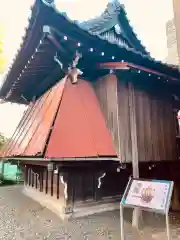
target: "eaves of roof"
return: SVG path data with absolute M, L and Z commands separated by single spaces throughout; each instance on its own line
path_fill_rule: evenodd
M 180 74 L 178 69 L 175 69 L 165 64 L 150 57 L 150 56 L 136 50 L 123 47 L 116 44 L 112 44 L 107 40 L 102 39 L 102 37 L 98 35 L 98 36 L 83 29 L 76 22 L 72 21 L 62 14 L 56 10 L 53 4 L 40 0 L 36 0 L 36 2 L 32 9 L 32 15 L 22 44 L 7 75 L 3 85 L 0 91 L 0 97 L 4 98 L 11 88 L 14 82 L 19 76 L 31 57 L 35 54 L 37 48 L 42 38 L 43 34 L 43 26 L 48 25 L 54 29 L 62 36 L 68 36 L 68 40 L 78 43 L 79 42 L 83 44 L 82 52 L 86 47 L 86 55 L 88 59 L 88 48 L 92 48 L 97 49 L 99 55 L 102 52 L 106 52 L 106 53 L 102 61 L 107 61 L 111 58 L 113 53 L 116 55 L 115 61 L 124 61 L 132 63 L 149 68 L 156 71 L 161 72 L 169 76 L 180 79 Z M 17 102 L 19 101 L 19 97 L 17 92 L 17 96 L 8 100 Z M 100 60 L 96 58 L 95 61 Z M 77 50 L 75 48 L 74 52 Z

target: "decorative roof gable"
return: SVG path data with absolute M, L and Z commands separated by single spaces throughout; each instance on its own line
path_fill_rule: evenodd
M 127 48 L 132 48 L 144 54 L 148 54 L 144 47 L 139 40 L 130 25 L 124 5 L 121 4 L 119 0 L 112 0 L 114 1 L 109 2 L 105 10 L 100 16 L 90 20 L 80 23 L 79 26 L 94 35 L 99 35 L 103 39 L 107 40 L 112 43 L 116 43 Z

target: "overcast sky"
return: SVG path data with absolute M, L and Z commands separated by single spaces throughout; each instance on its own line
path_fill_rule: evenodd
M 125 5 L 129 20 L 139 38 L 146 47 L 153 57 L 160 60 L 164 60 L 167 55 L 166 38 L 165 23 L 170 19 L 172 19 L 172 0 L 153 0 L 149 1 L 145 0 L 120 0 Z M 5 0 L 7 1 L 2 1 L 0 9 L 0 23 L 4 24 L 6 32 L 5 39 L 5 48 L 9 62 L 11 61 L 21 41 L 24 31 L 25 26 L 27 26 L 27 20 L 30 13 L 29 8 L 33 1 L 34 0 Z M 66 10 L 72 18 L 83 20 L 98 14 L 104 9 L 108 1 L 109 0 L 56 0 L 57 4 L 62 11 Z M 13 104 L 0 104 L 0 132 L 2 132 L 9 137 L 11 135 L 23 114 L 24 107 Z

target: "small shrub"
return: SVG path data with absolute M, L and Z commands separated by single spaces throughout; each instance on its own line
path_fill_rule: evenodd
M 11 180 L 7 179 L 4 179 L 1 175 L 0 180 L 0 186 L 3 186 L 12 185 L 16 184 L 16 181 Z

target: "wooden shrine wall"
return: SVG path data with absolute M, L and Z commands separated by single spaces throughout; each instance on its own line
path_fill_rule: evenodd
M 118 105 L 117 97 L 118 99 L 117 92 L 117 79 L 115 76 L 111 75 L 112 76 L 109 75 L 99 80 L 94 83 L 94 88 L 97 96 L 99 100 L 100 106 L 104 115 L 106 123 L 110 131 L 111 135 L 113 139 L 113 142 L 118 152 L 120 152 L 119 147 L 119 141 L 118 126 L 119 128 L 118 121 L 118 113 L 117 109 Z
M 173 110 L 172 105 L 167 101 L 150 95 L 144 92 L 138 90 L 134 93 L 136 93 L 136 107 L 137 119 L 138 141 L 138 145 L 140 150 L 139 153 L 139 159 L 142 159 L 144 161 L 149 161 L 176 160 L 177 156 L 176 143 L 176 128 Z
M 135 108 L 137 128 L 138 155 L 139 161 L 144 162 L 154 161 L 173 160 L 177 159 L 176 140 L 176 134 L 175 125 L 172 106 L 169 102 L 137 89 L 134 90 L 135 96 Z M 129 102 L 130 98 L 130 83 L 125 83 L 117 79 L 115 75 L 108 75 L 93 83 L 93 85 L 106 120 L 107 125 L 110 130 L 116 148 L 119 155 L 123 162 L 132 162 L 132 147 L 131 136 L 130 115 L 131 111 Z
M 98 202 L 112 202 L 120 199 L 123 193 L 128 180 L 131 173 L 131 167 L 122 170 L 119 172 L 116 171 L 116 164 L 111 163 L 105 164 L 97 169 L 97 163 L 87 166 L 89 167 L 84 166 L 74 167 L 73 165 L 65 169 L 58 167 L 56 168 L 56 172 L 48 172 L 46 166 L 30 165 L 29 164 L 24 167 L 23 168 L 25 184 L 27 186 L 37 190 L 39 192 L 43 193 L 42 198 L 46 195 L 62 202 L 64 199 L 65 206 L 67 211 L 71 210 L 75 207 L 81 206 L 85 204 L 94 204 Z M 120 184 L 113 184 L 118 182 Z
M 54 197 L 58 199 L 63 196 L 64 196 L 64 187 L 60 179 L 60 173 L 58 170 L 57 174 L 52 174 L 52 172 L 48 172 L 47 169 L 47 167 L 35 165 L 26 165 L 26 167 L 24 169 L 25 180 L 25 184 L 30 186 L 38 190 L 39 191 Z

